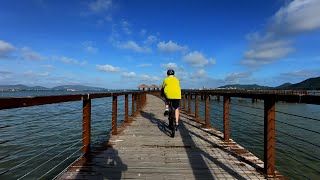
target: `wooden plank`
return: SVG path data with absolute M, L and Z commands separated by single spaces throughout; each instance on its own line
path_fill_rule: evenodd
M 175 138 L 171 138 L 169 129 L 166 126 L 168 122 L 167 117 L 163 117 L 163 101 L 156 97 L 148 95 L 146 104 L 140 113 L 129 126 L 125 128 L 117 135 L 111 137 L 106 148 L 98 152 L 92 152 L 91 159 L 87 162 L 83 164 L 78 163 L 70 167 L 67 172 L 61 175 L 58 179 L 266 179 L 258 170 L 263 168 L 263 162 L 230 139 L 229 143 L 224 143 L 223 134 L 215 129 L 207 129 L 203 128 L 197 124 L 196 119 L 187 115 L 183 110 L 180 118 L 181 125 L 176 133 Z

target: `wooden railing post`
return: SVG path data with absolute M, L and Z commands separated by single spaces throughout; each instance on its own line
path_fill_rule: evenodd
M 209 120 L 210 116 L 210 108 L 209 99 L 209 95 L 206 94 L 205 97 L 205 126 L 206 128 L 210 128 L 211 127 L 210 124 Z
M 188 96 L 188 108 L 187 112 L 190 113 L 191 113 L 191 93 L 189 93 Z
M 137 96 L 137 102 L 136 100 L 137 104 L 137 111 L 141 110 L 140 109 L 141 102 L 140 104 L 141 100 L 141 96 L 139 93 Z
M 186 94 L 183 94 L 183 109 L 187 108 L 186 107 Z
M 275 175 L 275 102 L 274 98 L 270 97 L 264 99 L 264 169 L 267 176 L 274 175 Z
M 135 96 L 136 95 L 132 94 L 132 107 L 131 112 L 132 110 L 132 116 L 134 114 L 135 110 Z
M 223 123 L 224 127 L 223 125 L 224 131 L 224 140 L 225 142 L 229 142 L 230 137 L 229 136 L 230 131 L 229 130 L 229 113 L 230 97 L 228 96 L 223 96 Z
M 125 97 L 125 120 L 124 118 L 125 123 L 128 123 L 128 94 L 126 94 Z
M 90 152 L 90 148 L 91 130 L 91 99 L 88 97 L 87 99 L 83 99 L 83 112 L 82 135 L 82 145 L 83 143 L 82 149 L 83 157 L 86 158 L 87 158 Z
M 113 96 L 112 105 L 112 135 L 117 135 L 117 96 Z
M 198 94 L 195 94 L 195 118 L 197 122 L 199 122 L 199 118 L 198 115 L 199 117 L 198 110 Z

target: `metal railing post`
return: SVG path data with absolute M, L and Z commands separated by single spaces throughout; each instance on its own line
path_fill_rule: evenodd
M 274 98 L 270 97 L 264 99 L 264 169 L 267 176 L 271 175 L 275 175 L 275 102 Z
M 112 103 L 112 135 L 117 135 L 117 96 L 113 96 Z
M 223 123 L 224 127 L 223 125 L 224 133 L 224 140 L 225 142 L 229 142 L 230 137 L 229 136 L 230 131 L 229 130 L 229 113 L 230 97 L 228 96 L 223 96 Z
M 88 96 L 88 99 L 83 99 L 83 112 L 82 135 L 82 145 L 83 143 L 82 149 L 83 157 L 87 158 L 90 152 L 91 128 L 91 100 Z

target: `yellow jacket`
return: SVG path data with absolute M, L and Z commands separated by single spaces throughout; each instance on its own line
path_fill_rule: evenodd
M 179 79 L 174 76 L 169 76 L 163 80 L 162 88 L 164 88 L 164 93 L 168 100 L 169 99 L 181 99 L 181 91 Z

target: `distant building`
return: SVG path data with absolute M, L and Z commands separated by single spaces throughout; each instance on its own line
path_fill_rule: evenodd
M 160 90 L 159 86 L 158 86 L 154 84 L 150 86 L 149 85 L 149 90 Z
M 144 91 L 149 90 L 149 86 L 145 85 L 146 84 L 142 84 L 136 88 L 140 89 L 138 90 L 143 90 Z

